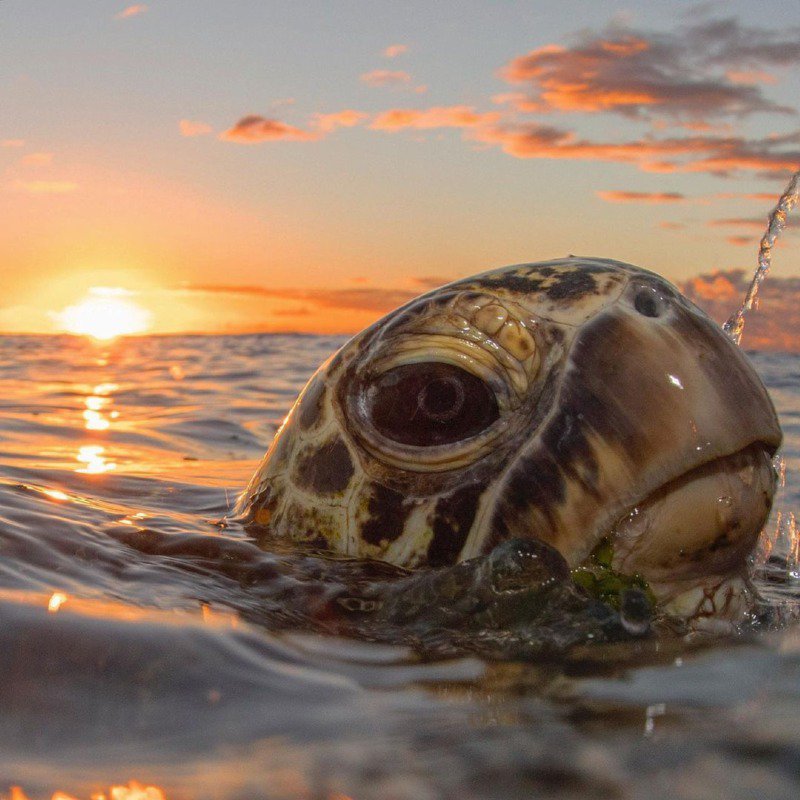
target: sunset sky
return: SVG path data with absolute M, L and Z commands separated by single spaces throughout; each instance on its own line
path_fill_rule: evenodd
M 112 297 L 139 313 L 139 327 L 152 331 L 353 331 L 430 286 L 500 265 L 578 254 L 612 257 L 654 269 L 708 301 L 735 304 L 725 283 L 695 276 L 753 267 L 764 220 L 800 159 L 800 9 L 798 0 L 601 4 L 591 0 L 508 2 L 270 2 L 266 0 L 155 0 L 140 4 L 100 0 L 0 0 L 0 332 L 52 332 L 75 328 L 74 318 Z M 800 287 L 800 225 L 795 220 L 775 255 L 776 286 Z

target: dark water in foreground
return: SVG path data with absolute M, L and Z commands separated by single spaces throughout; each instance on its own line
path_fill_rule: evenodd
M 393 644 L 341 637 L 354 626 L 341 601 L 353 579 L 352 567 L 284 553 L 264 554 L 252 547 L 241 527 L 222 521 L 307 376 L 342 340 L 322 336 L 147 337 L 100 345 L 74 338 L 7 337 L 0 342 L 0 798 L 96 797 L 119 800 L 194 798 L 306 798 L 310 800 L 545 797 L 782 798 L 797 796 L 800 785 L 800 629 L 790 621 L 796 616 L 792 513 L 800 509 L 800 356 L 763 354 L 753 357 L 776 402 L 785 432 L 786 482 L 763 541 L 790 558 L 761 573 L 760 585 L 780 625 L 723 642 L 644 639 L 570 649 L 566 654 L 515 645 L 497 659 L 505 644 L 479 631 L 470 640 L 437 642 L 437 659 L 420 658 L 408 641 Z

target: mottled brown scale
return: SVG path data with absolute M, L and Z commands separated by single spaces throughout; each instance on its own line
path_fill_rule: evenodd
M 326 495 L 341 493 L 346 489 L 354 473 L 354 466 L 346 445 L 340 436 L 335 436 L 320 446 L 308 445 L 300 452 L 294 466 L 293 479 L 297 485 L 306 490 Z
M 466 486 L 438 500 L 435 509 L 432 528 L 433 534 L 427 550 L 428 564 L 433 567 L 444 566 L 456 562 L 472 525 L 483 488 L 476 484 Z
M 406 520 L 411 510 L 411 506 L 408 499 L 403 494 L 376 483 L 372 489 L 367 505 L 367 517 L 361 525 L 362 537 L 364 541 L 377 547 L 384 546 L 396 540 L 402 535 Z
M 237 506 L 267 532 L 358 557 L 381 558 L 404 567 L 440 566 L 482 554 L 510 537 L 540 538 L 557 548 L 572 566 L 580 564 L 603 536 L 616 543 L 616 567 L 645 575 L 659 598 L 691 616 L 695 587 L 706 581 L 698 596 L 715 598 L 730 577 L 739 575 L 768 512 L 776 485 L 768 462 L 780 443 L 781 433 L 769 396 L 744 355 L 707 316 L 656 274 L 613 260 L 573 257 L 494 270 L 432 291 L 383 318 L 349 342 L 315 374 Z M 714 505 L 724 491 L 732 493 L 731 511 Z M 736 607 L 727 588 L 717 599 L 727 610 Z

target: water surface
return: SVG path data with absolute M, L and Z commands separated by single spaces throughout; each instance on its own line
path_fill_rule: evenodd
M 725 642 L 643 639 L 550 652 L 524 651 L 525 658 L 489 656 L 498 649 L 449 641 L 422 658 L 413 641 L 371 641 L 381 636 L 343 637 L 350 623 L 340 600 L 353 578 L 352 566 L 284 552 L 261 553 L 226 515 L 312 369 L 343 342 L 334 336 L 142 337 L 104 345 L 74 337 L 4 337 L 0 343 L 0 794 L 51 799 L 58 790 L 81 800 L 119 785 L 116 798 L 332 798 L 683 797 L 791 797 L 800 789 L 800 634 L 795 626 L 794 512 L 800 509 L 800 356 L 756 353 L 754 363 L 772 392 L 784 428 L 786 480 L 763 541 L 760 583 L 774 623 Z

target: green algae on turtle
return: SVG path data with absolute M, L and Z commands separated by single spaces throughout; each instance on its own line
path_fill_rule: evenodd
M 769 396 L 745 356 L 707 316 L 655 273 L 612 260 L 571 257 L 495 270 L 436 289 L 398 309 L 356 336 L 318 370 L 289 414 L 236 508 L 264 541 L 276 537 L 355 558 L 377 559 L 411 569 L 449 566 L 484 554 L 511 539 L 537 539 L 557 549 L 572 570 L 591 565 L 590 555 L 604 537 L 613 545 L 613 560 L 600 584 L 616 576 L 638 576 L 662 607 L 685 618 L 742 618 L 749 604 L 746 562 L 769 511 L 776 484 L 771 459 L 782 437 Z

